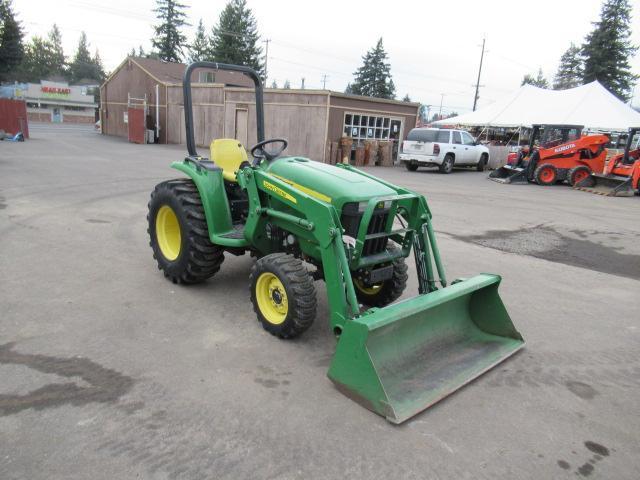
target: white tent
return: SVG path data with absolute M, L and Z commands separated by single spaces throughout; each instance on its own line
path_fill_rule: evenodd
M 640 125 L 640 113 L 621 101 L 608 91 L 598 82 L 594 82 L 568 90 L 548 90 L 529 85 L 525 85 L 509 96 L 474 112 L 434 122 L 436 124 L 494 127 L 529 127 L 534 124 L 564 124 L 583 125 L 589 130 L 625 131 L 631 126 Z

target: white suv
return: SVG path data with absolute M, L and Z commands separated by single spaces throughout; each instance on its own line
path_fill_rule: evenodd
M 404 164 L 408 171 L 415 171 L 420 166 L 438 166 L 441 173 L 451 173 L 454 166 L 474 167 L 479 171 L 484 171 L 489 159 L 489 152 L 486 147 L 478 144 L 468 132 L 460 130 L 429 128 L 416 128 L 411 130 L 403 143 L 399 158 Z

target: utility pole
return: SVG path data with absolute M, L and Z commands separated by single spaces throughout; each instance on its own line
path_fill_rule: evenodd
M 438 120 L 441 120 L 442 118 L 442 113 L 443 99 L 445 95 L 445 93 L 441 93 L 441 99 L 439 111 L 438 118 L 439 116 Z
M 262 42 L 265 43 L 265 55 L 264 70 L 264 74 L 265 84 L 268 78 L 268 72 L 267 68 L 268 64 L 268 54 L 269 44 L 271 40 L 272 39 L 266 39 Z
M 322 85 L 323 85 L 322 89 L 325 90 L 326 88 L 326 83 L 328 76 L 327 74 L 323 74 L 321 77 Z
M 485 50 L 485 43 L 486 39 L 484 37 L 483 39 L 481 55 L 481 56 L 478 73 L 477 81 L 475 87 L 475 91 L 473 107 L 473 111 L 476 111 L 477 101 L 479 97 L 479 92 L 481 72 L 483 63 L 483 58 Z

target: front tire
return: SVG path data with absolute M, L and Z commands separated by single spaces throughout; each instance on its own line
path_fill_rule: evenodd
M 224 259 L 223 249 L 210 241 L 202 202 L 196 186 L 190 179 L 177 179 L 160 183 L 155 187 L 148 205 L 148 232 L 153 255 L 164 275 L 174 283 L 191 284 L 202 282 L 211 277 L 218 272 Z
M 317 301 L 313 280 L 302 261 L 295 257 L 284 253 L 274 253 L 263 257 L 257 260 L 253 267 L 250 275 L 251 301 L 258 318 L 264 329 L 273 335 L 285 339 L 292 338 L 301 334 L 311 326 L 315 318 Z
M 488 162 L 488 157 L 486 153 L 483 153 L 475 169 L 479 172 L 484 172 L 487 164 Z
M 439 165 L 439 170 L 441 173 L 448 174 L 452 172 L 453 171 L 454 159 L 452 155 L 451 154 L 447 154 L 444 159 L 441 165 Z
M 391 278 L 385 281 L 375 285 L 367 286 L 360 280 L 354 278 L 354 284 L 356 296 L 362 304 L 372 307 L 383 307 L 397 300 L 402 294 L 405 289 L 408 278 L 407 269 L 404 256 L 393 260 L 393 274 Z M 395 252 L 399 249 L 393 245 L 389 245 L 386 250 Z
M 575 186 L 579 184 L 591 175 L 591 171 L 587 166 L 581 165 L 583 166 L 578 166 L 571 169 L 568 173 L 567 177 L 568 181 L 571 186 Z
M 540 185 L 545 186 L 550 186 L 555 184 L 558 178 L 558 173 L 557 169 L 554 165 L 550 164 L 544 164 L 537 167 L 534 172 L 534 178 L 536 182 Z

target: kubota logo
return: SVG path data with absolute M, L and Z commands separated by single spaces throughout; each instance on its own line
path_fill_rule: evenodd
M 565 151 L 576 147 L 576 145 L 572 143 L 572 144 L 565 145 L 554 149 L 554 152 L 557 153 Z
M 293 203 L 297 203 L 297 199 L 291 195 L 275 185 L 271 183 L 264 180 L 263 181 L 263 186 L 267 189 L 288 200 L 292 202 Z

